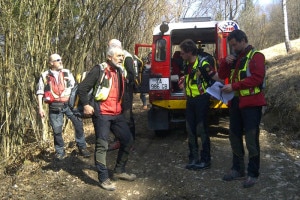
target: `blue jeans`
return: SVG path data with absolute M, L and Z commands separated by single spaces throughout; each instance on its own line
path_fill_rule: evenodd
M 101 114 L 97 116 L 93 116 L 92 120 L 94 125 L 95 133 L 96 137 L 95 152 L 94 159 L 95 157 L 95 163 L 98 173 L 98 178 L 100 182 L 103 182 L 109 178 L 108 170 L 106 164 L 106 153 L 108 149 L 108 138 L 110 130 L 120 142 L 120 149 L 119 149 L 115 167 L 115 172 L 120 173 L 125 172 L 125 168 L 128 158 L 130 150 L 133 144 L 133 138 L 129 128 L 123 115 L 122 114 L 114 116 L 108 115 L 101 115 Z
M 200 162 L 211 162 L 210 147 L 210 140 L 208 130 L 207 116 L 209 108 L 209 101 L 210 97 L 207 93 L 194 97 L 188 97 L 186 105 L 186 126 L 188 135 L 189 155 L 189 161 L 193 160 L 198 161 L 199 159 L 199 153 L 198 138 L 200 135 L 202 144 L 202 149 L 200 153 L 201 157 Z
M 57 109 L 58 110 L 53 110 L 49 109 L 49 118 L 50 124 L 52 128 L 54 137 L 54 144 L 56 153 L 61 154 L 65 153 L 64 152 L 64 143 L 62 135 L 62 132 L 64 120 L 64 114 L 70 119 L 75 129 L 75 140 L 78 148 L 81 149 L 86 148 L 86 144 L 84 132 L 83 127 L 83 123 L 81 118 L 75 116 L 72 112 L 67 104 L 64 104 L 62 107 Z
M 248 153 L 249 160 L 247 170 L 247 175 L 253 177 L 259 177 L 260 159 L 260 152 L 259 135 L 260 129 L 259 127 L 261 119 L 262 113 L 262 107 L 260 106 L 243 108 L 239 109 L 239 99 L 240 98 L 236 97 L 231 101 L 231 105 L 229 109 L 230 119 L 230 133 L 229 138 L 233 154 L 232 169 L 244 174 L 245 169 L 244 158 L 245 153 L 243 143 L 243 135 L 245 135 L 245 140 Z

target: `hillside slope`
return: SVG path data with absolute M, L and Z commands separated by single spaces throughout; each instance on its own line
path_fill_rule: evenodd
M 288 55 L 286 52 L 284 43 L 279 44 L 263 50 L 262 51 L 266 57 L 267 73 L 267 86 L 265 92 L 268 104 L 263 120 L 265 127 L 271 132 L 277 131 L 281 134 L 289 139 L 300 139 L 300 124 L 298 123 L 300 119 L 300 81 L 300 39 L 291 41 L 292 50 Z

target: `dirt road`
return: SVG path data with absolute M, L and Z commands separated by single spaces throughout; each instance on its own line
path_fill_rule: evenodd
M 141 104 L 136 96 L 134 112 L 137 128 L 137 134 L 135 150 L 131 155 L 127 167 L 128 171 L 137 175 L 137 180 L 133 182 L 116 181 L 117 190 L 113 192 L 106 191 L 100 188 L 97 179 L 97 175 L 94 165 L 93 157 L 86 159 L 76 155 L 76 149 L 72 141 L 67 148 L 68 156 L 63 162 L 57 162 L 52 159 L 54 149 L 49 149 L 33 159 L 25 161 L 24 165 L 15 176 L 0 176 L 0 199 L 28 200 L 43 199 L 87 200 L 110 199 L 118 200 L 153 199 L 255 199 L 300 199 L 300 169 L 299 149 L 288 149 L 283 141 L 279 140 L 274 133 L 269 133 L 264 130 L 261 131 L 261 175 L 258 182 L 253 188 L 243 189 L 240 181 L 225 182 L 220 179 L 230 167 L 231 161 L 231 152 L 227 133 L 221 129 L 211 128 L 212 158 L 212 168 L 202 171 L 189 171 L 184 168 L 187 162 L 188 149 L 186 136 L 183 130 L 178 129 L 163 137 L 158 137 L 151 131 L 147 129 L 147 111 L 141 110 Z M 92 126 L 86 121 L 86 133 L 90 151 L 94 150 L 94 136 Z M 113 169 L 117 151 L 108 152 L 108 167 Z M 222 126 L 226 128 L 227 118 L 223 119 Z

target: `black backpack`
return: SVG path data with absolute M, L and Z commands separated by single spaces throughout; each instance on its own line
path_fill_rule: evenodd
M 78 95 L 78 84 L 84 80 L 87 75 L 88 75 L 89 71 L 86 71 L 76 76 L 76 83 L 72 89 L 71 92 L 68 103 L 69 106 L 74 115 L 81 118 L 85 118 L 84 114 L 83 113 L 84 109 L 82 104 Z M 94 87 L 89 91 L 88 96 L 88 98 L 91 103 L 94 101 L 93 90 L 94 92 Z M 102 81 L 105 74 L 104 71 L 104 69 L 101 64 L 97 66 L 101 67 L 100 68 L 100 75 L 103 74 L 100 80 L 100 77 L 99 75 L 99 80 Z M 99 83 L 100 85 L 102 84 L 100 83 Z
M 211 55 L 205 52 L 203 52 L 199 54 L 198 55 L 199 62 L 198 67 L 199 71 L 200 69 L 201 74 L 201 78 L 203 78 L 208 85 L 205 87 L 209 87 L 214 84 L 215 81 L 208 75 L 207 70 L 206 68 L 202 67 L 202 63 L 205 61 L 206 61 L 210 64 L 209 65 L 215 68 L 216 71 L 217 69 L 216 62 L 215 58 Z
M 78 117 L 84 118 L 83 110 L 83 106 L 79 98 L 78 93 L 78 84 L 82 81 L 83 81 L 86 76 L 89 72 L 86 71 L 76 76 L 76 82 L 74 86 L 71 91 L 68 104 L 74 115 Z M 91 89 L 88 94 L 89 98 L 89 100 L 90 100 L 94 99 L 92 97 L 93 89 Z
M 143 62 L 138 56 L 134 55 L 133 54 L 133 59 L 135 75 L 134 80 L 134 92 L 137 93 L 139 92 L 141 83 L 141 79 L 144 65 Z

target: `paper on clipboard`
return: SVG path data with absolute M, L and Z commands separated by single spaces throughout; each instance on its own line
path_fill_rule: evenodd
M 214 84 L 206 89 L 206 92 L 213 96 L 215 98 L 221 101 L 226 104 L 227 104 L 229 100 L 231 100 L 234 96 L 234 92 L 226 93 L 221 91 L 221 88 L 225 85 L 220 82 L 215 82 Z

